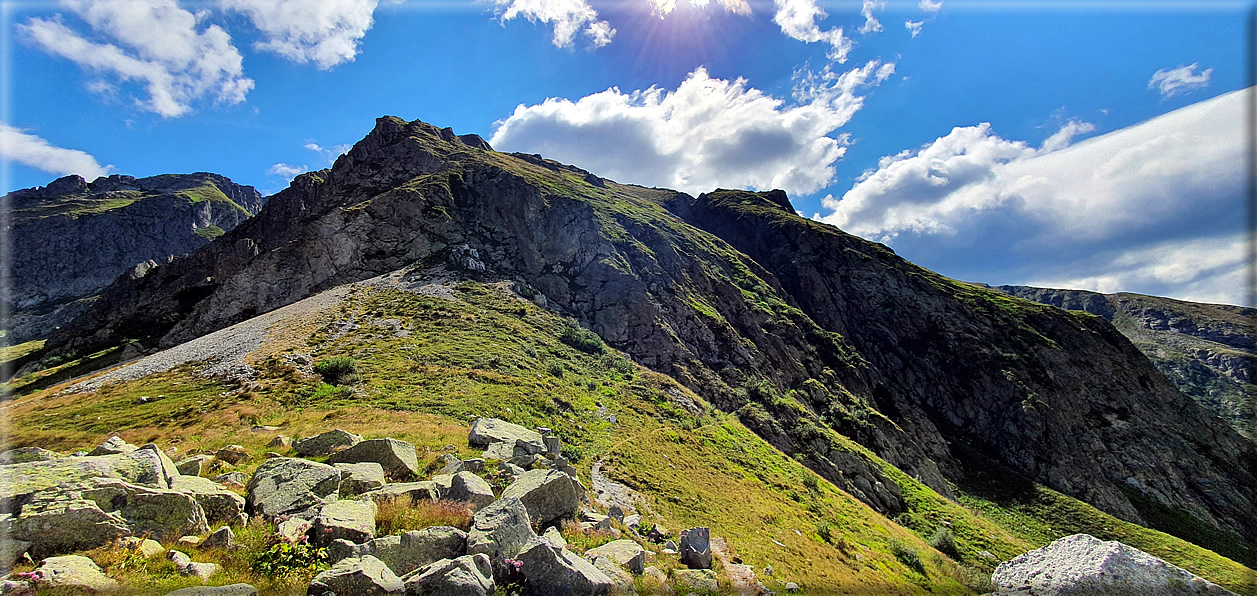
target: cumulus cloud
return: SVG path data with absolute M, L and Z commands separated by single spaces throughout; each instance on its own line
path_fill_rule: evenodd
M 827 13 L 813 0 L 774 0 L 775 10 L 773 20 L 788 37 L 807 43 L 823 42 L 831 45 L 827 55 L 831 60 L 844 64 L 854 44 L 845 34 L 842 27 L 835 27 L 825 30 L 818 25 L 818 21 L 827 18 Z
M 358 51 L 358 44 L 373 25 L 373 15 L 379 0 L 219 0 L 223 9 L 244 14 L 263 35 L 263 39 L 253 44 L 256 49 L 272 52 L 297 63 L 313 62 L 318 68 L 326 70 L 343 63 L 353 61 Z
M 905 28 L 909 30 L 912 38 L 917 37 L 920 33 L 923 27 L 925 21 L 918 21 L 906 20 L 905 23 Z
M 927 18 L 918 21 L 906 20 L 904 24 L 905 28 L 910 32 L 912 38 L 917 37 L 921 32 L 925 23 L 934 19 L 942 8 L 943 4 L 942 0 L 921 0 L 919 4 L 919 8 L 928 14 Z
M 1073 136 L 1093 130 L 1090 124 L 1071 119 L 1038 150 L 1023 142 L 1000 138 L 988 124 L 958 128 L 923 147 L 882 158 L 876 170 L 867 172 L 840 199 L 829 195 L 821 202 L 828 213 L 817 218 L 864 237 L 892 244 L 905 256 L 954 276 L 995 283 L 1064 280 L 1078 287 L 1120 289 L 1184 295 L 1220 281 L 1182 275 L 1192 267 L 1176 267 L 1151 257 L 1159 251 L 1172 259 L 1201 253 L 1205 247 L 1230 246 L 1218 239 L 1241 233 L 1245 186 L 1245 137 L 1240 126 L 1251 89 L 1234 92 L 1179 109 L 1140 124 L 1070 145 Z M 1223 269 L 1237 262 L 1232 254 L 1225 259 Z M 1230 301 L 1243 300 L 1237 285 Z
M 859 30 L 860 34 L 866 34 L 876 32 L 880 32 L 884 29 L 882 25 L 873 14 L 873 10 L 880 10 L 885 8 L 885 2 L 880 0 L 864 0 L 862 6 L 861 14 L 866 20 Z
M 933 13 L 941 10 L 943 5 L 942 0 L 920 0 L 919 4 L 919 8 L 924 11 Z
M 203 98 L 230 104 L 241 103 L 255 83 L 243 75 L 242 58 L 226 32 L 216 25 L 201 25 L 206 14 L 184 11 L 172 0 L 61 0 L 59 5 L 82 19 L 96 36 L 108 42 L 90 41 L 85 35 L 65 24 L 60 15 L 49 19 L 33 18 L 17 27 L 26 40 L 47 53 L 69 59 L 95 75 L 143 85 L 148 97 L 137 102 L 141 108 L 168 118 L 190 113 L 192 103 Z M 98 91 L 113 92 L 117 87 L 102 80 L 93 82 L 90 87 Z
M 576 36 L 583 33 L 589 40 L 590 45 L 595 48 L 603 47 L 611 42 L 616 32 L 606 20 L 599 20 L 598 13 L 584 0 L 493 0 L 503 23 L 521 16 L 532 22 L 538 22 L 553 25 L 553 44 L 557 47 L 572 47 Z
M 323 147 L 313 142 L 309 142 L 303 147 L 318 154 L 329 165 L 335 161 L 335 159 L 352 149 L 352 145 L 346 144 L 341 144 L 328 148 Z
M 290 181 L 298 175 L 310 170 L 304 165 L 299 166 L 291 165 L 282 162 L 275 164 L 268 169 L 268 174 L 279 176 Z
M 845 135 L 831 136 L 863 106 L 862 91 L 880 84 L 894 73 L 894 64 L 872 61 L 861 67 L 840 73 L 829 70 L 797 72 L 792 105 L 747 85 L 747 81 L 714 79 L 702 68 L 693 72 L 673 91 L 657 87 L 625 93 L 616 87 L 575 100 L 553 98 L 532 106 L 519 105 L 511 116 L 498 124 L 490 144 L 503 150 L 540 153 L 552 159 L 573 164 L 618 181 L 680 189 L 695 195 L 719 187 L 765 189 L 780 188 L 792 193 L 805 194 L 819 190 L 834 178 L 834 163 L 845 154 L 847 142 Z
M 749 4 L 744 0 L 717 0 L 718 4 L 722 6 L 726 11 L 743 16 L 751 16 L 751 10 Z M 662 19 L 672 12 L 677 7 L 677 0 L 648 0 L 652 9 L 652 13 Z M 696 8 L 702 8 L 708 5 L 710 0 L 689 0 L 690 5 Z
M 1164 99 L 1180 94 L 1207 87 L 1211 81 L 1212 67 L 1201 72 L 1196 72 L 1199 67 L 1198 62 L 1193 64 L 1172 69 L 1160 69 L 1153 74 L 1148 84 L 1148 90 L 1156 89 Z
M 115 169 L 111 165 L 101 166 L 95 157 L 83 151 L 56 147 L 41 137 L 24 132 L 5 123 L 0 123 L 0 157 L 46 172 L 60 176 L 77 174 L 90 181 L 109 174 Z

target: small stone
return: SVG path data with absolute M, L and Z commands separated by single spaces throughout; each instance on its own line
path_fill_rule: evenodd
M 254 586 L 242 583 L 238 583 L 224 586 L 197 586 L 184 588 L 167 593 L 166 596 L 257 596 L 259 592 Z
M 110 437 L 100 445 L 86 454 L 89 456 L 97 456 L 132 453 L 138 449 L 137 447 L 128 443 L 120 437 L 115 435 Z
M 698 527 L 681 531 L 679 549 L 682 563 L 693 569 L 710 569 L 712 565 L 712 557 L 709 528 L 703 527 Z
M 176 463 L 176 467 L 181 475 L 190 476 L 200 476 L 203 470 L 212 457 L 205 455 L 196 455 L 188 458 Z
M 617 505 L 612 505 L 608 510 L 608 516 L 613 519 L 617 522 L 623 523 L 625 519 L 624 511 Z
M 247 461 L 251 458 L 242 446 L 238 445 L 229 445 L 216 452 L 215 457 L 220 460 L 233 465 L 238 465 Z
M 126 537 L 120 540 L 119 546 L 124 549 L 133 550 L 148 559 L 161 554 L 165 551 L 164 547 L 158 542 L 150 539 L 146 539 L 138 537 Z
M 293 442 L 291 438 L 284 435 L 277 435 L 268 442 L 267 447 L 284 449 L 291 448 Z
M 784 586 L 784 590 L 787 592 L 797 592 L 801 589 L 798 584 L 794 582 L 787 582 Z
M 246 488 L 247 478 L 242 472 L 230 472 L 225 474 L 216 475 L 213 480 L 224 486 L 242 489 Z
M 230 527 L 226 526 L 222 526 L 209 535 L 200 546 L 207 547 L 230 549 L 235 546 L 234 539 L 234 534 Z
M 765 567 L 763 571 L 765 575 L 769 576 L 773 576 L 774 571 L 773 567 L 770 565 Z
M 193 547 L 193 548 L 197 546 L 201 543 L 201 539 L 197 536 L 187 535 L 189 536 L 183 536 L 178 539 L 177 543 L 182 546 Z

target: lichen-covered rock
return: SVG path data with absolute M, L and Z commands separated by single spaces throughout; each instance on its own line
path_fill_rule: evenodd
M 362 462 L 360 463 L 335 463 L 335 467 L 343 473 L 339 491 L 340 498 L 362 494 L 386 485 L 385 473 L 381 465 L 375 462 Z
M 471 527 L 467 537 L 467 554 L 486 554 L 496 567 L 500 567 L 506 558 L 514 558 L 525 548 L 537 539 L 527 508 L 517 497 L 503 497 L 496 502 L 480 510 L 474 514 Z
M 604 595 L 610 593 L 614 585 L 614 581 L 587 561 L 565 549 L 556 550 L 543 541 L 536 541 L 516 557 L 522 564 L 520 570 L 527 579 L 530 587 L 540 593 L 560 595 Z
M 636 574 L 640 574 L 644 568 L 640 567 L 633 571 L 632 564 L 635 560 L 644 562 L 645 549 L 637 543 L 628 539 L 618 539 L 598 547 L 587 550 L 585 554 L 587 558 L 598 556 L 603 556 L 621 566 L 627 566 Z
M 1044 547 L 1030 551 L 999 565 L 991 578 L 998 595 L 1056 596 L 1061 595 L 1119 595 L 1166 596 L 1191 594 L 1228 595 L 1232 593 L 1187 571 L 1137 549 L 1115 541 L 1104 541 L 1085 534 L 1076 534 L 1059 539 Z
M 522 441 L 529 453 L 538 454 L 545 452 L 545 446 L 542 436 L 538 433 L 518 425 L 494 418 L 479 418 L 474 423 L 468 437 L 469 445 L 473 447 L 487 448 L 494 443 L 506 443 L 512 450 L 518 441 Z
M 438 497 L 443 500 L 466 502 L 473 506 L 473 510 L 477 510 L 492 503 L 496 500 L 491 486 L 483 479 L 469 471 L 461 471 L 452 475 L 440 475 L 433 477 L 432 481 L 436 484 Z
M 177 470 L 165 455 L 154 449 L 139 448 L 130 453 L 98 456 L 76 457 L 13 464 L 0 466 L 0 513 L 16 513 L 37 492 L 69 483 L 75 483 L 93 478 L 117 478 L 132 484 L 162 488 L 169 488 L 171 479 L 179 474 Z
M 49 498 L 79 497 L 92 500 L 105 511 L 116 511 L 126 522 L 131 534 L 138 535 L 147 535 L 158 541 L 172 540 L 182 536 L 203 534 L 209 530 L 204 510 L 192 495 L 176 491 L 129 484 L 117 479 L 91 479 L 79 488 L 49 495 Z
M 204 581 L 216 573 L 221 569 L 220 566 L 214 563 L 194 562 L 188 554 L 175 550 L 169 550 L 167 557 L 175 566 L 178 572 L 182 575 L 196 577 Z
M 230 527 L 226 526 L 222 526 L 210 534 L 200 545 L 204 547 L 230 549 L 235 547 L 235 538 L 234 533 Z
M 413 444 L 390 438 L 380 438 L 360 442 L 344 450 L 332 454 L 327 460 L 329 464 L 374 462 L 381 465 L 387 477 L 396 481 L 409 480 L 418 477 L 419 469 L 416 452 Z
M 226 462 L 233 465 L 238 465 L 247 461 L 251 458 L 242 445 L 229 445 L 216 452 L 215 456 L 218 460 Z
M 209 524 L 224 524 L 240 526 L 247 522 L 248 517 L 245 511 L 246 505 L 244 497 L 209 479 L 195 476 L 181 476 L 175 478 L 172 484 L 172 490 L 191 495 L 203 509 Z
M 42 589 L 56 588 L 92 592 L 110 592 L 118 590 L 119 586 L 117 582 L 108 576 L 88 557 L 76 555 L 45 558 L 34 571 L 36 585 Z
M 109 438 L 101 444 L 88 453 L 88 456 L 97 456 L 132 453 L 139 448 L 130 444 L 120 437 L 115 435 Z
M 362 442 L 363 437 L 343 430 L 337 429 L 312 436 L 292 441 L 292 449 L 299 455 L 308 457 L 313 456 L 328 455 L 338 450 L 348 448 Z
M 12 539 L 0 533 L 0 576 L 6 575 L 21 558 L 31 550 L 32 543 L 25 541 Z
M 715 572 L 709 569 L 678 569 L 673 571 L 674 582 L 681 592 L 717 593 L 719 589 L 718 581 Z
M 184 588 L 167 593 L 165 596 L 258 596 L 258 590 L 254 586 L 243 583 L 221 586 L 197 586 Z
M 380 560 L 370 555 L 365 555 L 359 558 L 344 559 L 329 569 L 318 574 L 311 583 L 307 591 L 308 596 L 343 595 L 369 595 L 402 594 L 405 590 L 405 586 L 401 579 Z
M 151 558 L 166 552 L 164 547 L 158 542 L 150 539 L 138 537 L 125 537 L 119 542 L 119 546 L 125 549 L 132 550 L 147 558 Z
M 387 484 L 380 488 L 361 494 L 358 498 L 372 501 L 378 504 L 387 501 L 392 501 L 407 505 L 420 501 L 435 500 L 439 499 L 439 487 L 432 481 L 419 481 L 419 482 Z
M 313 544 L 325 546 L 340 538 L 357 544 L 365 542 L 374 538 L 376 527 L 375 518 L 377 511 L 377 505 L 369 500 L 340 500 L 323 505 L 314 519 L 312 528 L 309 532 Z
M 105 512 L 94 501 L 83 498 L 68 498 L 49 495 L 48 499 L 36 499 L 24 506 L 21 515 L 14 525 L 13 532 L 14 538 L 30 543 L 30 553 L 37 558 L 57 554 L 90 549 L 110 544 L 119 538 L 131 534 L 126 520 L 117 512 Z
M 633 576 L 628 573 L 618 564 L 604 556 L 589 556 L 587 553 L 586 558 L 595 568 L 600 571 L 612 581 L 612 587 L 609 593 L 618 596 L 636 595 Z
M 476 554 L 438 560 L 404 577 L 403 580 L 408 596 L 487 596 L 495 593 L 496 589 L 491 563 L 486 555 Z
M 272 448 L 284 449 L 292 447 L 293 441 L 291 438 L 284 435 L 276 435 L 271 441 L 267 443 L 267 447 Z
M 247 505 L 251 513 L 271 520 L 283 515 L 295 514 L 336 500 L 341 478 L 341 472 L 332 466 L 295 458 L 273 458 L 260 465 L 247 485 L 248 490 Z
M 13 449 L 0 453 L 0 465 L 7 465 L 40 461 L 53 461 L 67 457 L 59 453 L 38 447 L 23 447 Z
M 189 457 L 176 463 L 176 467 L 181 475 L 195 477 L 200 476 L 207 466 L 212 457 L 204 454 Z
M 295 517 L 277 523 L 276 535 L 281 539 L 290 543 L 296 543 L 301 541 L 307 534 L 313 524 L 310 520 Z
M 517 477 L 502 493 L 502 498 L 512 497 L 520 499 L 527 509 L 531 520 L 539 526 L 546 526 L 564 518 L 571 517 L 580 505 L 580 501 L 569 476 L 556 470 L 539 469 L 527 471 Z
M 334 563 L 344 559 L 371 555 L 381 560 L 400 577 L 440 559 L 451 559 L 466 553 L 467 534 L 456 528 L 445 526 L 434 526 L 398 535 L 381 537 L 358 545 L 345 540 L 335 540 L 328 548 L 329 562 Z

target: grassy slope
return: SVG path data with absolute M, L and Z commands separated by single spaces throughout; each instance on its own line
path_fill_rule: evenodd
M 14 219 L 19 223 L 25 220 L 36 220 L 54 216 L 68 216 L 74 218 L 99 214 L 125 207 L 139 201 L 162 195 L 164 193 L 136 191 L 114 191 L 107 196 L 102 194 L 83 194 L 64 197 L 54 201 L 43 201 L 14 210 Z M 173 194 L 193 204 L 208 201 L 230 208 L 237 209 L 247 216 L 247 211 L 228 197 L 212 182 L 206 180 L 199 186 L 177 190 Z

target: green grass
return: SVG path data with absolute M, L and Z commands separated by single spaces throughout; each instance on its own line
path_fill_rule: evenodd
M 12 362 L 42 349 L 46 340 L 32 340 L 18 345 L 6 346 L 0 348 L 0 363 Z
M 194 233 L 201 237 L 211 241 L 225 234 L 225 231 L 221 228 L 215 225 L 210 225 L 203 227 L 195 228 Z

